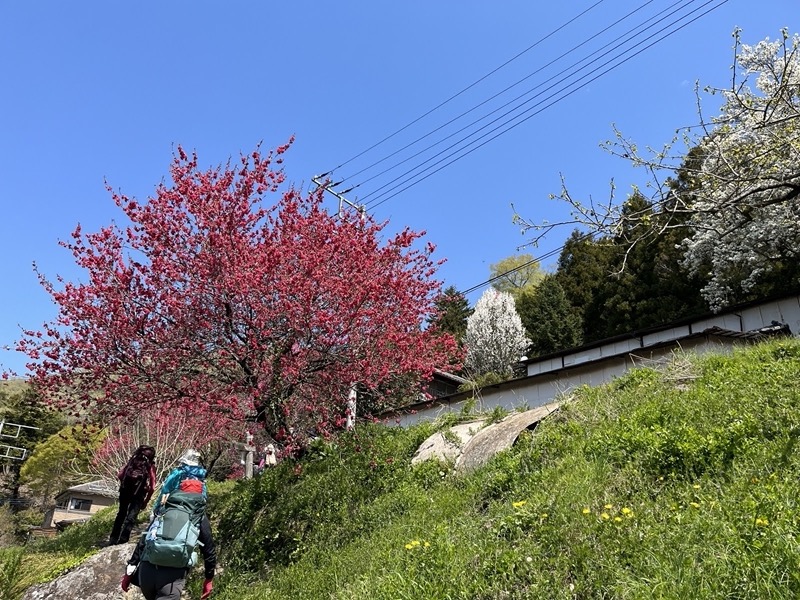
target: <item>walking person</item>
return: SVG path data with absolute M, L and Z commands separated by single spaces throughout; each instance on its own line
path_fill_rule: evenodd
M 205 481 L 207 474 L 206 469 L 200 464 L 201 456 L 199 452 L 193 449 L 188 449 L 184 453 L 178 460 L 178 466 L 173 469 L 167 476 L 161 485 L 160 496 L 155 508 L 154 513 L 158 513 L 163 507 L 170 493 L 178 489 L 183 481 L 190 480 L 198 481 L 202 483 L 203 495 L 206 496 Z
M 109 538 L 108 545 L 125 543 L 129 541 L 132 528 L 136 523 L 139 514 L 148 504 L 154 491 L 156 481 L 155 450 L 152 446 L 140 445 L 118 473 L 118 478 L 120 482 L 119 493 L 119 508 Z
M 212 593 L 216 564 L 216 552 L 210 523 L 205 511 L 206 505 L 205 486 L 201 480 L 187 476 L 182 479 L 176 474 L 155 513 L 147 532 L 143 534 L 127 564 L 125 574 L 120 583 L 122 590 L 127 591 L 131 583 L 139 586 L 146 600 L 179 600 L 189 571 L 198 562 L 197 547 L 199 543 L 204 563 L 204 580 L 201 600 L 207 600 Z M 195 465 L 181 465 L 199 467 L 200 454 L 192 450 L 192 455 L 185 454 L 183 458 L 190 459 Z M 171 481 L 169 476 L 164 485 Z

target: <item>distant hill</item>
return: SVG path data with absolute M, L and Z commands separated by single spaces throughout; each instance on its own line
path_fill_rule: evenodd
M 26 380 L 19 378 L 21 379 L 16 379 L 0 380 L 0 391 L 4 392 L 8 394 L 15 394 L 19 392 L 24 390 L 29 384 Z

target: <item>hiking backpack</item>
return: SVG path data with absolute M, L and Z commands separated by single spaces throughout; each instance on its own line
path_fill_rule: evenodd
M 153 519 L 145 535 L 144 548 L 141 559 L 158 566 L 186 568 L 194 566 L 198 559 L 195 549 L 199 542 L 200 524 L 205 514 L 206 500 L 202 493 L 180 489 L 170 493 L 163 508 Z
M 134 496 L 145 495 L 150 491 L 151 482 L 150 477 L 151 467 L 153 464 L 155 456 L 155 449 L 151 446 L 145 445 L 141 445 L 133 454 L 124 468 L 120 480 L 121 482 L 120 489 Z

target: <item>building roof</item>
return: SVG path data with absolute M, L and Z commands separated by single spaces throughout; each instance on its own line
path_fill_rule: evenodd
M 118 487 L 116 483 L 112 481 L 103 479 L 93 481 L 73 486 L 61 492 L 57 497 L 74 494 L 80 494 L 101 496 L 111 498 L 118 498 Z

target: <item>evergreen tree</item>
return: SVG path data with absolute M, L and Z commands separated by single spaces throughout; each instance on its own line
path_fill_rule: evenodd
M 434 314 L 428 321 L 430 325 L 436 329 L 437 333 L 450 333 L 460 345 L 462 346 L 467 327 L 467 319 L 473 312 L 463 294 L 453 286 L 448 286 L 434 302 Z
M 516 306 L 522 322 L 531 340 L 527 356 L 538 356 L 581 345 L 583 333 L 581 320 L 576 309 L 570 304 L 564 291 L 555 276 L 549 275 L 543 278 L 535 290 L 526 292 L 518 298 Z
M 30 456 L 37 446 L 62 427 L 65 420 L 45 405 L 30 386 L 23 385 L 15 388 L 8 387 L 0 388 L 0 421 L 4 422 L 3 432 L 5 437 L 0 437 L 0 445 L 24 449 L 26 458 Z M 23 504 L 20 491 L 21 483 L 20 473 L 25 461 L 5 456 L 0 461 L 4 475 L 0 489 L 0 495 L 9 500 L 13 509 L 19 509 Z M 17 452 L 13 452 L 9 454 L 17 457 Z M 14 425 L 22 426 L 18 430 Z M 7 437 L 12 434 L 16 437 Z

